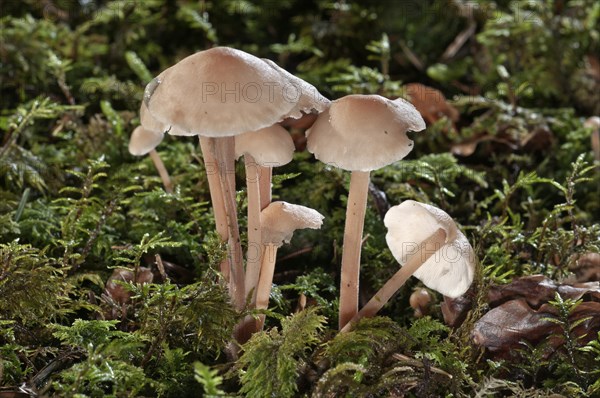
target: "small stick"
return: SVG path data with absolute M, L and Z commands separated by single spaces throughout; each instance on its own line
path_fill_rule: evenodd
M 423 367 L 425 366 L 423 362 L 418 360 L 399 353 L 394 353 L 396 354 L 392 354 L 392 358 L 397 360 L 408 364 L 412 366 Z M 431 366 L 430 367 L 431 371 L 435 373 L 443 375 L 451 379 L 454 377 L 441 369 Z
M 358 300 L 360 269 L 360 261 L 362 237 L 370 177 L 370 172 L 352 171 L 351 176 L 346 213 L 341 269 L 341 273 L 339 315 L 339 327 L 340 329 L 349 321 L 353 318 L 358 311 Z
M 169 279 L 165 271 L 164 265 L 161 258 L 159 254 L 156 254 L 155 257 L 155 262 L 157 266 L 159 273 L 163 282 L 167 281 Z
M 410 257 L 407 261 L 384 285 L 356 315 L 346 324 L 341 328 L 340 332 L 346 332 L 350 330 L 354 324 L 364 317 L 372 317 L 377 313 L 418 269 L 445 243 L 446 235 L 445 231 L 441 228 L 421 243 L 417 252 Z M 427 246 L 433 246 L 433 250 L 427 250 Z
M 284 256 L 279 258 L 280 263 L 287 260 L 292 259 L 306 253 L 310 253 L 314 248 L 314 246 L 309 246 L 302 248 L 295 251 Z
M 154 164 L 154 165 L 158 172 L 163 184 L 165 191 L 170 194 L 173 193 L 173 186 L 168 172 L 160 156 L 155 149 L 153 149 L 148 153 Z

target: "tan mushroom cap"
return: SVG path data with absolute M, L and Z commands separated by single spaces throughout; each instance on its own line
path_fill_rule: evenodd
M 238 158 L 247 153 L 253 157 L 257 164 L 264 167 L 276 167 L 284 165 L 291 162 L 295 148 L 293 140 L 287 130 L 282 127 L 278 124 L 256 131 L 244 133 L 235 137 L 235 156 Z
M 135 156 L 140 156 L 145 155 L 157 147 L 163 139 L 164 135 L 162 132 L 149 130 L 142 126 L 138 126 L 132 133 L 130 139 L 128 149 L 131 154 Z
M 265 62 L 283 76 L 288 82 L 284 87 L 283 94 L 288 100 L 297 102 L 293 109 L 284 117 L 287 118 L 299 119 L 304 114 L 311 113 L 313 110 L 319 113 L 323 111 L 329 107 L 331 101 L 318 92 L 314 86 L 292 74 L 269 59 L 264 58 L 263 61 Z
M 295 230 L 308 228 L 313 229 L 320 229 L 324 216 L 315 210 L 304 206 L 292 204 L 281 201 L 277 201 L 269 204 L 265 209 L 261 211 L 261 227 L 263 244 L 272 244 L 279 247 L 285 243 L 289 243 Z
M 446 232 L 446 242 L 413 274 L 428 287 L 435 290 L 448 297 L 455 298 L 465 293 L 473 280 L 475 264 L 475 256 L 471 246 L 466 238 L 448 214 L 436 207 L 410 200 L 408 200 L 391 208 L 385 215 L 384 222 L 388 230 L 386 237 L 387 244 L 395 258 L 402 266 L 416 250 L 419 244 L 441 228 Z
M 175 65 L 165 70 L 152 82 L 148 85 L 145 94 L 145 101 L 153 116 L 161 122 L 179 127 L 184 131 L 192 131 L 204 136 L 215 137 L 231 136 L 267 127 L 279 121 L 293 109 L 296 103 L 288 100 L 282 90 L 288 82 L 282 75 L 259 58 L 239 50 L 225 47 L 218 47 L 199 52 L 187 57 Z
M 167 132 L 171 135 L 188 136 L 196 135 L 195 133 L 191 132 L 184 131 L 175 126 L 171 126 L 167 124 L 162 123 L 155 119 L 150 112 L 143 101 L 140 107 L 140 123 L 145 129 L 150 130 L 156 132 L 162 132 L 163 134 Z
M 406 136 L 408 130 L 420 131 L 426 128 L 425 123 L 419 112 L 407 101 L 399 99 L 393 101 L 377 95 L 349 95 L 332 102 L 329 109 L 321 113 L 313 125 L 307 132 L 307 148 L 319 161 L 350 171 L 370 171 L 378 169 L 404 158 L 413 149 L 413 141 Z
M 193 135 L 193 134 L 185 132 L 175 127 L 170 126 L 160 122 L 151 115 L 144 103 L 141 104 L 140 111 L 140 118 L 141 126 L 138 126 L 132 133 L 128 148 L 130 153 L 135 156 L 140 156 L 145 155 L 157 147 L 162 142 L 165 132 L 175 135 Z

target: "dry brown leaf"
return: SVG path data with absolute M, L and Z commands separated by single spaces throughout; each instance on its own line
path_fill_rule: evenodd
M 573 265 L 570 270 L 575 273 L 575 278 L 577 282 L 600 281 L 600 253 L 594 253 L 590 252 L 582 255 Z
M 433 88 L 417 83 L 406 84 L 405 88 L 410 101 L 421 114 L 426 122 L 431 125 L 443 117 L 447 118 L 454 123 L 458 121 L 459 117 L 459 112 L 455 107 L 448 103 L 442 92 Z
M 306 146 L 306 140 L 305 131 L 311 127 L 316 119 L 318 115 L 313 113 L 305 114 L 299 119 L 288 118 L 279 123 L 284 127 L 289 129 L 295 146 L 296 151 L 300 152 L 305 150 Z
M 116 302 L 121 304 L 126 303 L 130 298 L 131 294 L 120 284 L 116 282 L 119 281 L 130 282 L 134 280 L 134 272 L 129 270 L 121 269 L 115 269 L 112 274 L 108 279 L 105 288 L 105 293 L 109 296 Z M 144 267 L 140 267 L 137 275 L 136 282 L 143 284 L 152 282 L 154 278 L 151 269 Z
M 490 306 L 494 307 L 506 301 L 516 299 L 524 299 L 531 306 L 536 308 L 544 303 L 554 299 L 556 291 L 564 298 L 578 299 L 587 294 L 595 295 L 600 299 L 600 284 L 597 282 L 592 282 L 572 285 L 564 284 L 559 284 L 542 275 L 533 275 L 519 278 L 508 284 L 492 286 L 488 293 L 488 299 Z
M 492 352 L 501 351 L 506 351 L 519 346 L 522 340 L 526 340 L 532 344 L 536 344 L 544 337 L 550 334 L 555 325 L 551 322 L 543 319 L 550 314 L 535 311 L 529 307 L 526 301 L 522 299 L 507 302 L 489 311 L 475 323 L 473 334 L 473 340 L 476 344 L 484 347 Z
M 553 145 L 554 141 L 554 136 L 550 130 L 545 127 L 539 126 L 525 136 L 520 139 L 520 144 L 526 152 L 530 152 L 541 151 L 547 149 Z
M 562 337 L 558 337 L 562 332 L 561 326 L 546 319 L 556 317 L 556 310 L 548 304 L 542 305 L 539 310 L 532 309 L 523 298 L 509 301 L 491 310 L 475 323 L 473 334 L 473 341 L 477 344 L 486 348 L 497 358 L 510 355 L 511 351 L 522 346 L 523 340 L 534 345 L 549 337 L 549 343 L 556 350 L 564 344 Z M 579 320 L 583 320 L 572 332 L 574 336 L 581 337 L 580 341 L 584 344 L 595 336 L 600 327 L 600 302 L 585 302 L 578 305 L 569 317 L 571 324 Z
M 466 317 L 468 312 L 472 307 L 472 301 L 465 295 L 459 297 L 454 299 L 444 296 L 444 300 L 441 304 L 441 309 L 444 320 L 446 324 L 452 327 L 457 327 L 461 325 L 464 321 Z
M 492 308 L 513 300 L 524 300 L 530 307 L 537 308 L 554 299 L 556 291 L 564 298 L 578 299 L 582 298 L 586 301 L 600 301 L 600 282 L 593 282 L 566 284 L 559 284 L 542 275 L 534 275 L 515 279 L 510 283 L 502 285 L 492 285 L 488 291 L 487 301 Z M 452 327 L 459 327 L 466 317 L 468 312 L 472 307 L 471 295 L 467 294 L 456 299 L 444 298 L 441 308 L 445 323 Z M 581 260 L 588 261 L 588 257 L 583 256 Z

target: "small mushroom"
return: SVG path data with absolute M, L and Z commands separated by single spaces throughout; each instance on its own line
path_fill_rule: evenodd
M 128 148 L 130 153 L 135 156 L 142 156 L 148 154 L 153 162 L 163 183 L 166 192 L 173 193 L 173 186 L 168 172 L 160 156 L 155 149 L 163 140 L 165 132 L 171 129 L 171 126 L 164 125 L 152 117 L 143 103 L 140 108 L 140 118 L 141 126 L 138 126 L 132 133 Z
M 385 216 L 384 222 L 388 230 L 386 241 L 394 257 L 402 266 L 352 319 L 341 331 L 347 331 L 361 318 L 374 316 L 406 281 L 412 275 L 418 278 L 428 287 L 454 299 L 466 292 L 472 282 L 474 276 L 475 256 L 472 247 L 448 214 L 437 207 L 408 200 L 391 208 Z
M 256 309 L 267 309 L 271 290 L 277 251 L 283 244 L 291 241 L 294 231 L 307 228 L 319 230 L 325 217 L 315 210 L 304 206 L 279 201 L 270 203 L 261 213 L 262 241 L 265 247 L 257 289 L 256 304 Z M 259 331 L 264 323 L 264 316 L 260 316 L 258 329 Z
M 263 248 L 261 236 L 261 225 L 260 221 L 262 193 L 260 189 L 260 181 L 268 177 L 261 174 L 261 170 L 270 169 L 275 166 L 281 166 L 291 162 L 295 147 L 292 139 L 286 129 L 276 124 L 257 131 L 244 133 L 235 137 L 235 154 L 236 158 L 244 156 L 246 175 L 246 181 L 248 200 L 248 243 L 246 261 L 245 288 L 246 294 L 253 293 L 250 302 L 251 307 L 255 304 L 256 294 L 256 288 L 259 278 Z
M 436 207 L 410 200 L 391 208 L 385 216 L 384 222 L 389 231 L 386 237 L 387 244 L 397 261 L 401 264 L 405 264 L 411 254 L 411 243 L 414 249 L 415 242 L 422 242 L 438 228 L 443 228 L 446 235 L 445 243 L 439 247 L 435 257 L 425 262 L 414 272 L 414 276 L 419 279 L 429 288 L 451 298 L 456 298 L 465 293 L 468 289 L 473 280 L 475 264 L 475 255 L 471 246 L 464 234 L 460 231 L 450 216 L 442 210 Z
M 428 291 L 422 288 L 417 288 L 411 295 L 409 299 L 409 305 L 413 308 L 415 317 L 420 318 L 428 314 L 432 299 L 432 298 Z
M 350 95 L 332 102 L 330 108 L 321 113 L 313 125 L 307 132 L 307 149 L 323 162 L 351 172 L 351 176 L 345 223 L 341 273 L 339 325 L 341 329 L 358 312 L 358 301 L 361 245 L 368 189 L 370 180 L 370 172 L 390 164 L 403 158 L 412 150 L 413 142 L 405 135 L 409 130 L 418 131 L 425 129 L 425 123 L 417 110 L 405 100 L 399 99 L 393 101 L 377 95 Z

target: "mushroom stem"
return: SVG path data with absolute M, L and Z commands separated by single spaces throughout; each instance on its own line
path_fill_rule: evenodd
M 229 235 L 226 212 L 219 175 L 219 167 L 214 155 L 215 150 L 213 141 L 206 137 L 199 136 L 200 146 L 204 162 L 205 170 L 208 182 L 217 233 L 223 243 L 227 243 Z M 228 258 L 224 258 L 220 265 L 220 270 L 226 282 L 229 283 L 230 273 L 230 263 Z
M 154 148 L 148 154 L 152 160 L 154 165 L 158 172 L 161 179 L 166 192 L 169 193 L 173 193 L 173 186 L 168 172 L 160 156 Z
M 251 307 L 255 303 L 256 293 L 256 288 L 259 280 L 261 263 L 262 244 L 260 218 L 262 193 L 260 190 L 260 181 L 259 166 L 251 155 L 245 153 L 244 157 L 245 163 L 247 190 L 248 204 L 247 212 L 248 216 L 248 224 L 247 229 L 248 241 L 246 259 L 245 290 L 246 294 L 252 293 L 250 300 Z
M 420 244 L 418 249 L 406 262 L 384 285 L 369 301 L 340 331 L 345 332 L 350 330 L 354 324 L 364 317 L 371 317 L 375 315 L 419 268 L 445 243 L 446 237 L 446 232 L 440 227 L 436 232 L 431 235 Z
M 272 167 L 264 166 L 258 166 L 259 177 L 260 197 L 260 209 L 262 210 L 268 206 L 271 202 L 272 198 L 271 190 L 272 176 Z
M 219 175 L 227 217 L 228 235 L 228 253 L 231 269 L 229 289 L 231 298 L 236 309 L 240 310 L 244 307 L 245 301 L 245 295 L 244 288 L 245 286 L 241 244 L 239 233 L 239 227 L 237 217 L 237 209 L 235 195 L 235 186 L 231 183 L 235 181 L 228 175 L 235 172 L 234 137 L 209 138 L 214 141 L 215 149 L 215 156 L 219 164 Z
M 263 253 L 260 276 L 257 288 L 256 301 L 256 309 L 267 309 L 268 307 L 274 272 L 278 247 L 273 244 L 267 244 Z M 257 330 L 261 330 L 264 327 L 265 315 L 260 315 L 257 321 Z
M 370 171 L 352 171 L 347 204 L 344 234 L 341 270 L 340 296 L 339 313 L 339 327 L 340 329 L 358 313 L 358 302 L 361 248 L 362 244 L 362 237 L 368 190 L 370 179 Z

